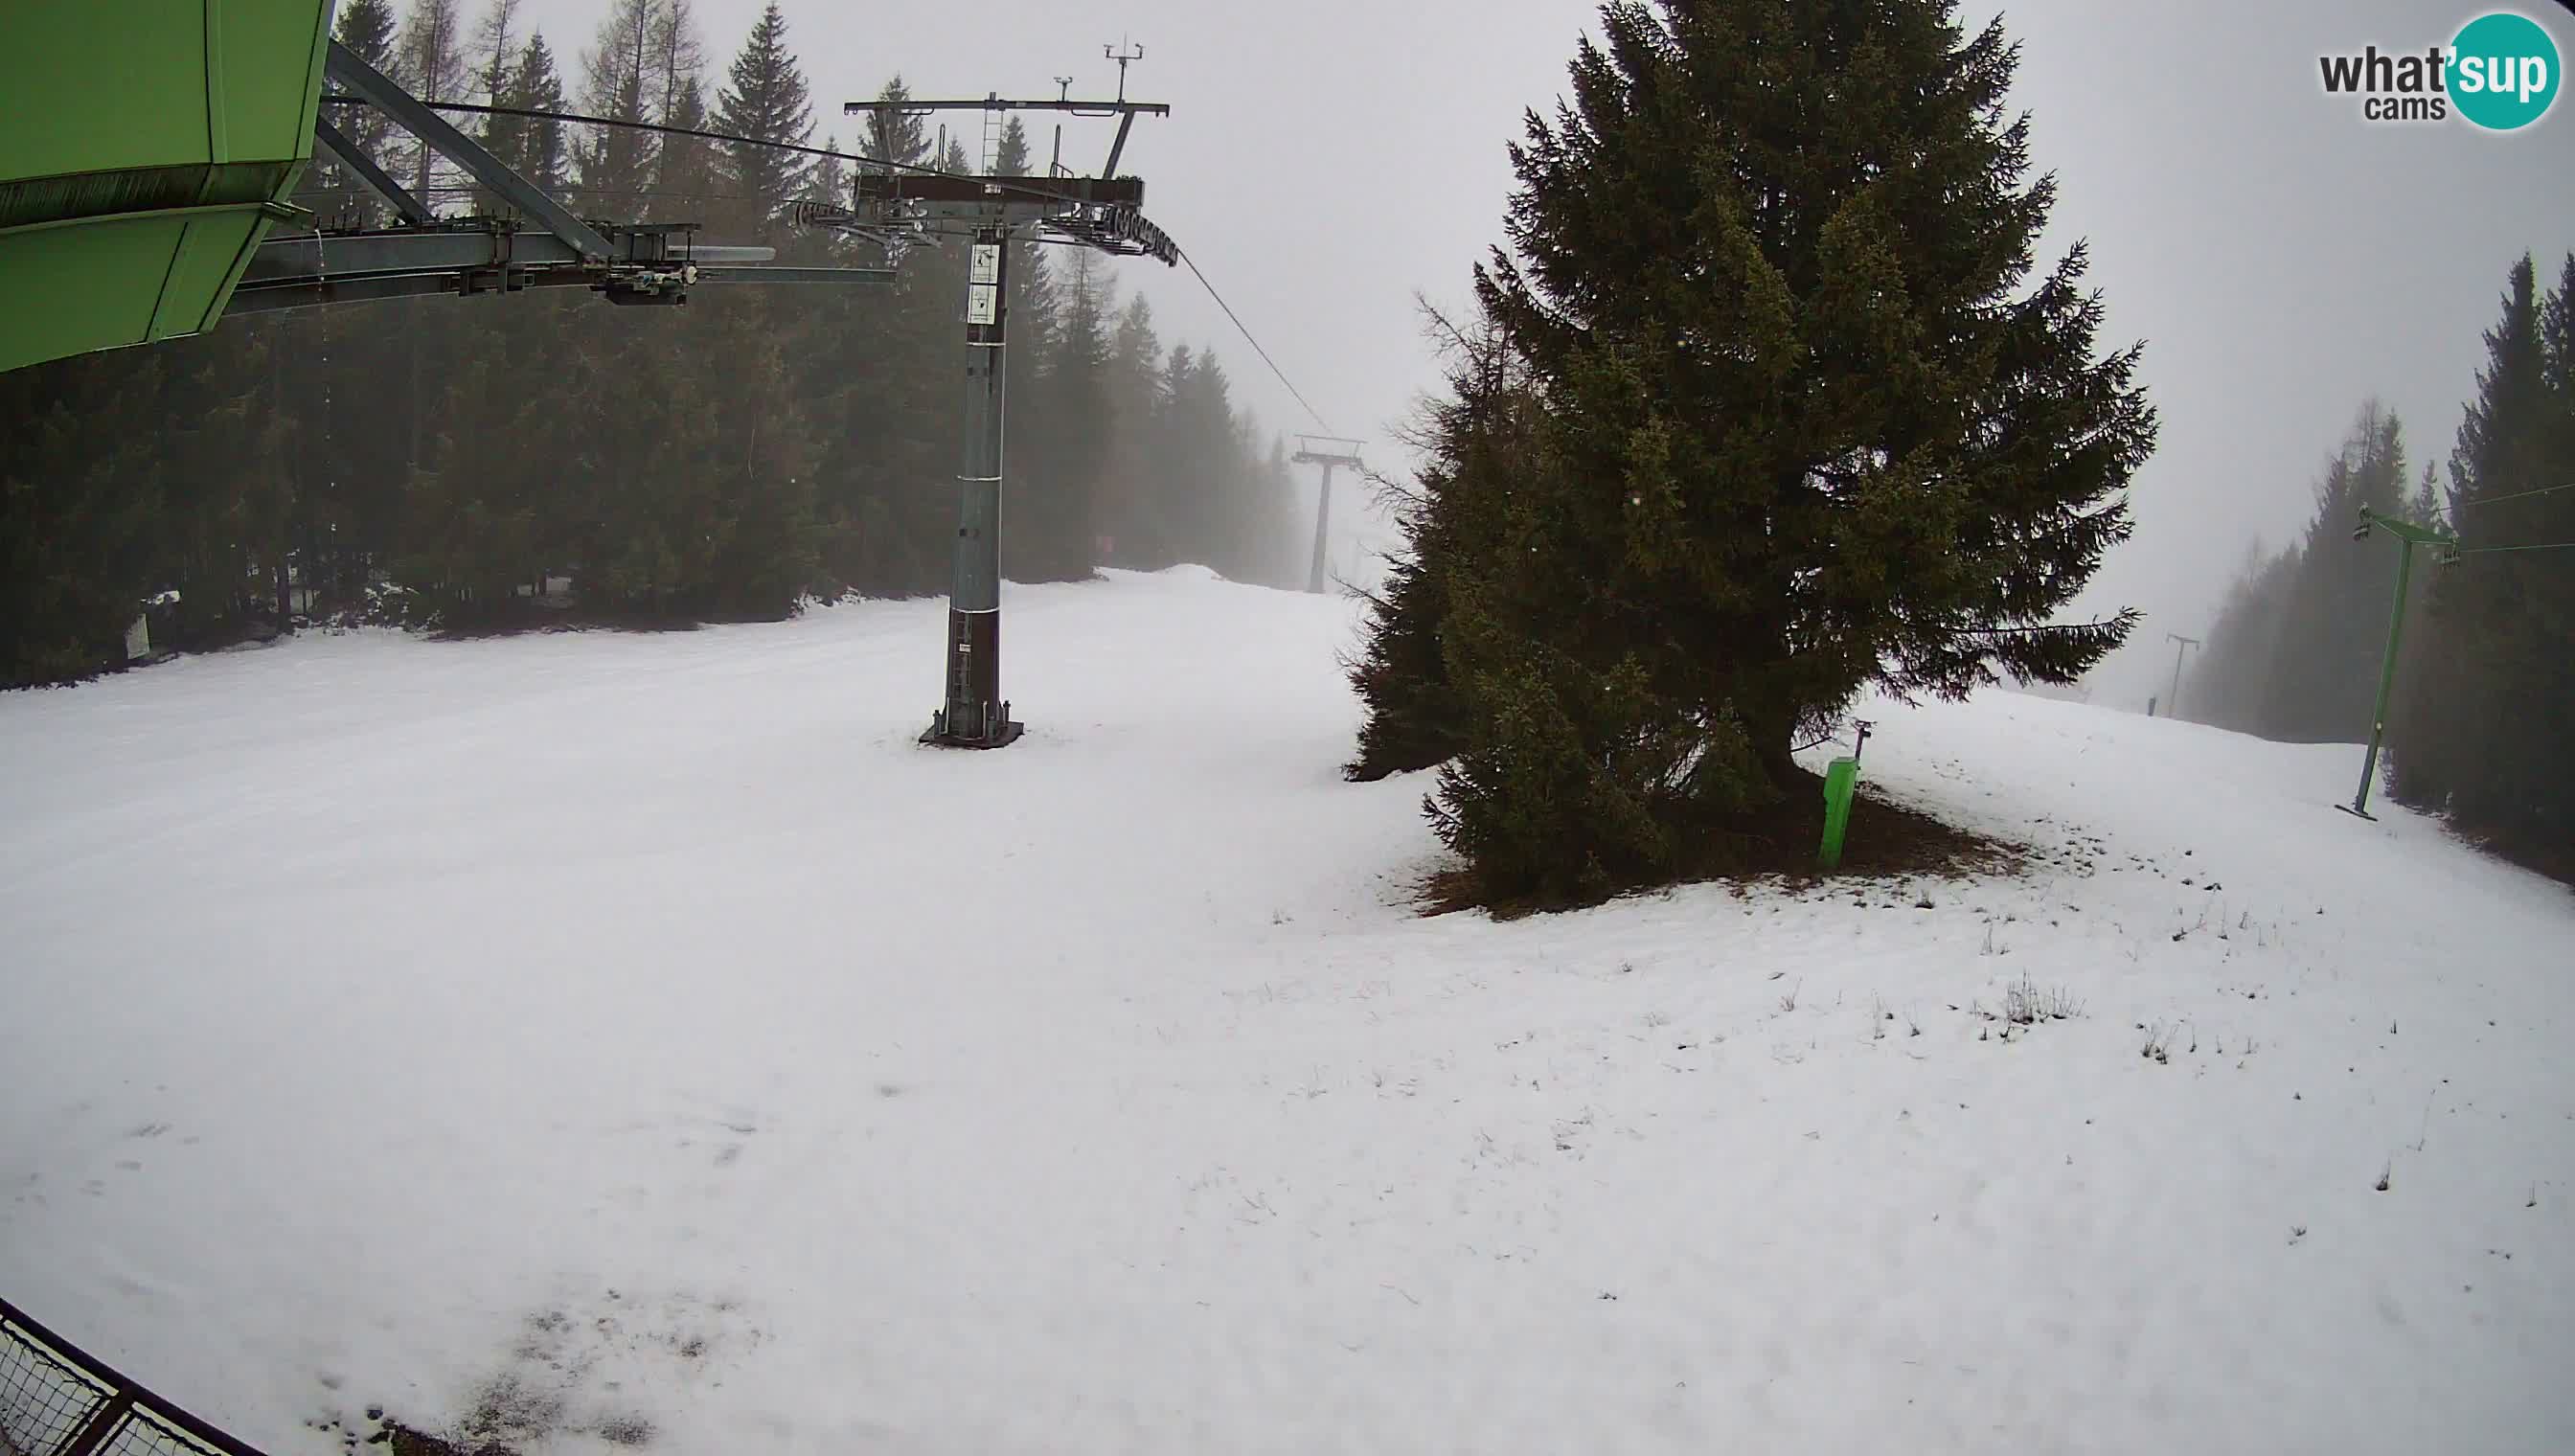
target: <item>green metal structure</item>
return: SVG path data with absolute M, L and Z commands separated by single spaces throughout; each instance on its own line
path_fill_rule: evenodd
M 10 283 L 10 301 L 0 313 L 0 372 L 84 352 L 180 337 L 209 329 L 220 319 L 245 268 L 275 222 L 297 215 L 287 202 L 311 157 L 332 0 L 0 0 L 0 276 Z
M 1818 866 L 1827 871 L 1837 868 L 1839 864 L 1858 774 L 1858 760 L 1854 757 L 1836 757 L 1829 763 L 1823 784 L 1823 794 L 1826 806 L 1824 826 L 1818 857 Z
M 2366 540 L 2374 528 L 2384 528 L 2401 543 L 2389 631 L 2369 737 L 2359 782 L 2353 802 L 2343 808 L 2362 819 L 2375 818 L 2367 809 L 2384 740 L 2386 720 L 2400 649 L 2415 548 L 2439 549 L 2446 559 L 2456 554 L 2456 539 L 2444 529 L 2423 526 L 2362 507 L 2355 539 Z

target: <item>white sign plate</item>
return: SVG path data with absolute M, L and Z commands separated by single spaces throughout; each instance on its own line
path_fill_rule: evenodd
M 1002 250 L 1000 245 L 988 244 L 975 244 L 972 251 L 970 283 L 977 285 L 999 284 Z
M 985 284 L 978 284 L 970 287 L 970 297 L 967 323 L 978 325 L 994 325 L 997 321 L 998 299 L 998 287 Z

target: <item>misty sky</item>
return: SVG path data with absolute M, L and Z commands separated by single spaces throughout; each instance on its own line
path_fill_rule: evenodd
M 2311 514 L 2310 485 L 2364 398 L 2379 396 L 2406 422 L 2411 462 L 2446 457 L 2511 260 L 2536 251 L 2546 274 L 2575 239 L 2575 99 L 2526 133 L 2363 123 L 2355 101 L 2321 94 L 2316 56 L 2364 46 L 2419 53 L 2486 7 L 2435 0 L 2269 0 L 2256 7 L 2193 0 L 2153 6 L 2053 0 L 2004 7 L 2007 29 L 2024 44 L 2017 101 L 2032 113 L 2037 161 L 2061 179 L 2049 255 L 2086 238 L 2109 313 L 2105 346 L 2147 340 L 2144 377 L 2164 421 L 2160 450 L 2136 482 L 2137 540 L 2113 556 L 2082 605 L 2140 607 L 2151 621 L 2103 674 L 2099 702 L 2160 692 L 2166 630 L 2200 636 L 2250 537 L 2284 542 Z M 1462 301 L 1471 265 L 1495 239 L 1510 178 L 1504 151 L 1526 106 L 1551 107 L 1575 41 L 1596 19 L 1587 0 L 1310 0 L 1251 7 L 1226 0 L 992 0 L 978 5 L 788 0 L 786 11 L 826 129 L 857 132 L 837 111 L 901 71 L 921 96 L 1054 95 L 1053 77 L 1074 76 L 1077 95 L 1115 90 L 1102 43 L 1132 37 L 1146 46 L 1130 94 L 1174 104 L 1171 119 L 1140 121 L 1125 169 L 1148 179 L 1148 212 L 1188 249 L 1337 432 L 1376 441 L 1375 458 L 1395 462 L 1385 431 L 1435 379 L 1412 300 Z M 1185 273 L 1127 260 L 1117 275 L 1152 298 L 1166 341 L 1213 344 L 1267 427 L 1312 428 Z M 591 0 L 534 0 L 532 12 L 573 72 L 600 14 Z M 695 0 L 718 80 L 761 0 Z M 1099 122 L 1072 123 L 1067 161 L 1096 171 L 1110 138 Z M 2575 58 L 2575 15 L 2533 2 L 2525 5 Z M 1995 13 L 1990 0 L 1966 7 L 1972 24 Z M 1043 155 L 1052 121 L 1032 116 Z

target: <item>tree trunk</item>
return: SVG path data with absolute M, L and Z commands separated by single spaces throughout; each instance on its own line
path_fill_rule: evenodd
M 1758 765 L 1773 787 L 1784 792 L 1797 778 L 1800 771 L 1793 758 L 1796 713 L 1786 705 L 1761 705 L 1739 711 Z

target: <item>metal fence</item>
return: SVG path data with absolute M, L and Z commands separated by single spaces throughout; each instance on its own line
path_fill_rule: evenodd
M 0 1456 L 263 1456 L 257 1450 L 209 1426 L 140 1387 L 39 1324 L 7 1301 L 0 1299 Z

